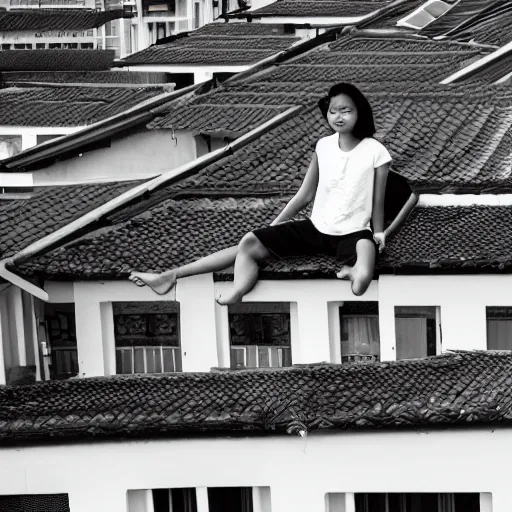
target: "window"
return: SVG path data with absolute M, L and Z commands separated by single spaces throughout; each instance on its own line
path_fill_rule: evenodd
M 36 49 L 45 49 L 46 47 L 46 43 L 36 43 Z
M 141 303 L 127 302 L 113 304 L 115 343 L 116 349 L 116 374 L 181 372 L 182 367 L 179 332 L 179 306 L 177 302 L 145 302 Z
M 81 49 L 93 49 L 94 47 L 93 43 L 81 43 L 80 46 Z
M 105 24 L 105 33 L 106 37 L 116 37 L 116 26 L 114 22 L 109 22 Z
M 290 305 L 285 303 L 241 303 L 243 304 L 230 305 L 228 311 L 229 317 L 231 369 L 266 367 L 282 367 L 291 366 L 292 362 L 290 327 Z
M 27 44 L 21 43 L 23 44 L 14 44 L 14 49 L 17 50 L 32 49 L 32 44 Z
M 62 46 L 63 49 L 78 49 L 78 43 L 63 43 Z
M 46 304 L 45 317 L 46 332 L 50 357 L 50 378 L 57 380 L 65 379 L 77 375 L 79 371 L 76 334 L 75 317 L 75 309 L 74 304 Z
M 378 302 L 345 302 L 340 311 L 341 351 L 341 363 L 360 361 L 379 361 L 380 357 L 380 343 L 378 309 Z
M 49 43 L 48 46 L 49 49 L 60 49 L 61 47 L 61 43 Z
M 397 359 L 404 359 L 421 358 L 435 355 L 440 353 L 440 335 L 441 331 L 440 326 L 440 308 L 433 306 L 426 306 L 422 307 L 414 306 L 397 306 L 395 309 L 395 323 L 396 341 Z
M 208 496 L 209 512 L 253 512 L 253 502 L 252 487 L 219 487 L 217 488 L 208 488 Z
M 175 1 L 173 0 L 143 0 L 143 8 L 145 16 L 152 16 L 161 14 L 167 16 L 174 16 L 176 8 Z
M 179 488 L 175 489 L 153 489 L 152 493 L 154 512 L 168 512 L 172 509 L 172 512 L 197 512 L 197 505 L 195 488 Z
M 33 195 L 34 187 L 4 187 L 0 186 L 0 195 L 2 196 L 2 200 L 9 198 L 15 199 L 24 198 L 29 198 Z
M 157 40 L 164 39 L 166 36 L 166 23 L 156 23 L 156 34 Z
M 201 25 L 201 4 L 195 1 L 194 6 L 194 23 L 193 28 L 196 29 L 200 27 Z
M 17 154 L 21 152 L 22 146 L 22 136 L 13 136 L 5 135 L 0 137 L 0 159 L 9 157 Z
M 492 350 L 512 350 L 512 307 L 486 307 L 487 331 L 487 349 Z
M 480 493 L 376 493 L 362 494 L 357 493 L 355 496 L 355 512 L 480 512 Z
M 139 512 L 142 510 L 150 510 L 153 512 L 184 512 L 197 512 L 196 488 L 179 488 L 167 489 L 154 489 L 128 490 L 127 495 L 127 508 L 128 512 Z
M 2 44 L 1 47 L 2 50 L 10 50 L 11 48 L 11 44 Z

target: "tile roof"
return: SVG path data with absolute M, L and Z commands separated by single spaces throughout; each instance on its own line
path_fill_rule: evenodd
M 79 31 L 97 28 L 114 19 L 127 17 L 123 10 L 117 10 L 101 11 L 89 9 L 26 9 L 17 11 L 15 10 L 4 11 L 0 12 L 0 32 L 15 31 Z
M 65 84 L 129 84 L 135 84 L 148 85 L 169 83 L 168 75 L 164 73 L 129 71 L 37 71 L 33 72 L 29 71 L 19 71 L 17 72 L 3 72 L 2 77 L 5 82 L 9 84 L 23 82 Z
M 292 196 L 274 192 L 263 197 L 167 199 L 129 218 L 126 213 L 114 219 L 115 227 L 93 234 L 17 267 L 24 275 L 34 275 L 54 280 L 123 279 L 133 270 L 159 272 L 185 264 L 212 253 L 237 244 L 245 233 L 269 224 L 284 207 Z M 379 272 L 399 271 L 403 269 L 413 272 L 434 269 L 447 271 L 475 269 L 479 271 L 486 269 L 512 270 L 512 208 L 508 206 L 460 206 L 454 207 L 417 207 L 398 234 L 388 240 L 386 251 L 379 259 L 377 267 Z M 325 256 L 272 260 L 261 268 L 261 278 L 293 278 L 316 277 L 334 278 L 340 264 L 333 258 Z M 232 269 L 216 273 L 219 279 L 230 279 Z M 274 189 L 278 190 L 279 184 L 274 184 Z
M 286 110 L 287 106 L 283 105 L 276 107 L 240 107 L 236 109 L 237 114 L 235 122 L 229 122 L 229 130 L 226 129 L 226 119 L 233 110 L 233 106 L 229 105 L 221 106 L 191 106 L 177 107 L 166 115 L 158 118 L 148 124 L 148 128 L 153 129 L 165 129 L 186 130 L 191 131 L 197 134 L 219 134 L 223 132 L 231 134 L 235 134 L 244 133 L 253 129 Z
M 341 17 L 358 17 L 367 15 L 390 4 L 391 0 L 372 1 L 320 0 L 278 0 L 266 6 L 250 12 L 250 16 L 275 16 L 298 17 L 304 16 Z
M 0 51 L 0 72 L 17 71 L 43 71 L 47 72 L 56 71 L 105 71 L 111 69 L 115 54 L 114 50 L 72 50 L 52 49 L 48 50 L 42 49 L 40 50 L 20 50 Z
M 323 84 L 332 84 L 342 81 L 346 81 L 356 84 L 377 84 L 381 86 L 385 83 L 408 82 L 414 83 L 429 82 L 437 83 L 450 74 L 455 71 L 453 63 L 439 64 L 427 64 L 402 66 L 401 64 L 389 65 L 382 65 L 378 64 L 363 66 L 340 65 L 336 66 L 330 65 L 316 65 L 308 67 L 292 63 L 279 67 L 261 78 L 266 83 L 278 82 L 283 83 L 310 83 L 321 84 L 324 89 L 329 87 Z M 252 83 L 259 83 L 255 78 Z
M 398 11 L 382 17 L 377 20 L 368 22 L 365 27 L 374 29 L 389 28 L 406 33 L 416 33 L 431 38 L 442 36 L 450 41 L 474 42 L 480 44 L 502 46 L 512 40 L 509 29 L 512 21 L 512 7 L 508 0 L 465 0 L 457 3 L 447 12 L 420 30 L 398 26 L 395 24 L 427 1 L 425 0 L 415 0 L 404 4 Z
M 133 186 L 135 182 L 121 182 L 112 184 L 76 185 L 72 186 L 50 187 L 38 190 L 33 196 L 28 199 L 9 201 L 0 201 L 0 224 L 2 228 L 0 235 L 0 258 L 8 257 L 46 235 L 53 232 L 79 217 L 126 191 Z
M 459 81 L 465 83 L 477 83 L 490 84 L 495 83 L 504 78 L 512 74 L 512 52 L 509 52 L 493 60 L 487 64 L 463 76 Z
M 310 365 L 301 367 L 265 370 L 220 371 L 208 373 L 189 373 L 104 377 L 43 382 L 33 385 L 0 388 L 0 443 L 4 445 L 52 440 L 100 439 L 110 437 L 185 437 L 195 433 L 223 435 L 267 433 L 277 435 L 326 430 L 401 428 L 464 427 L 487 425 L 509 425 L 511 420 L 512 354 L 501 352 L 456 352 L 430 358 L 378 363 L 356 363 L 341 365 Z M 489 393 L 489 382 L 493 382 L 493 392 Z
M 159 114 L 152 127 L 182 127 L 196 131 L 222 134 L 247 131 L 289 104 L 303 104 L 301 113 L 189 177 L 156 191 L 135 206 L 126 207 L 108 219 L 109 227 L 36 259 L 21 268 L 22 273 L 36 272 L 55 279 L 89 279 L 125 277 L 130 270 L 162 270 L 236 243 L 242 234 L 271 220 L 301 184 L 316 140 L 331 132 L 314 103 L 332 82 L 348 76 L 354 81 L 358 76 L 374 110 L 378 130 L 377 136 L 389 149 L 393 157 L 392 170 L 405 177 L 417 191 L 512 191 L 510 144 L 512 140 L 512 94 L 508 87 L 491 87 L 483 85 L 441 86 L 428 81 L 442 69 L 451 72 L 469 58 L 481 55 L 481 50 L 462 45 L 440 44 L 414 40 L 386 41 L 367 39 L 373 49 L 377 43 L 383 49 L 372 56 L 366 51 L 359 66 L 335 65 L 332 55 L 354 57 L 354 52 L 342 53 L 353 43 L 360 47 L 361 39 L 353 37 L 348 40 L 339 41 L 240 80 L 232 81 L 208 93 L 196 95 L 191 102 Z M 291 266 L 269 267 L 267 271 L 290 277 L 295 272 L 312 272 L 311 263 L 318 269 L 333 268 L 333 261 L 311 259 L 307 262 L 293 261 Z M 439 49 L 443 62 L 435 70 L 432 64 L 418 65 L 415 58 L 424 58 L 429 48 Z M 401 43 L 420 50 L 411 54 L 401 52 Z M 326 57 L 329 63 L 315 64 L 314 56 Z M 391 62 L 378 67 L 380 56 Z M 399 62 L 405 57 L 409 64 L 400 69 Z M 400 264 L 390 259 L 387 268 Z M 390 81 L 383 87 L 383 81 L 388 75 Z M 393 48 L 397 62 L 393 65 Z
M 269 131 L 256 140 L 201 170 L 192 176 L 167 186 L 136 206 L 127 208 L 109 219 L 111 227 L 33 261 L 30 268 L 52 278 L 104 278 L 125 276 L 132 269 L 157 271 L 181 264 L 237 242 L 243 233 L 270 222 L 301 184 L 316 140 L 331 132 L 316 107 L 304 108 L 303 112 Z M 369 94 L 377 121 L 378 137 L 389 149 L 393 158 L 392 169 L 406 178 L 418 191 L 512 191 L 512 162 L 510 152 L 512 136 L 512 97 L 508 88 L 486 88 L 480 85 L 473 88 L 437 87 L 417 92 L 374 92 Z M 443 236 L 441 247 L 449 247 L 451 232 L 445 232 L 425 221 L 430 236 Z M 487 233 L 497 233 L 491 224 L 484 224 L 482 232 L 474 226 L 472 233 L 485 239 Z M 427 234 L 423 233 L 407 243 L 412 247 L 420 245 Z M 293 274 L 297 261 L 291 266 L 281 268 L 281 274 Z M 433 209 L 418 209 L 418 215 L 430 215 Z M 319 260 L 309 260 L 319 269 L 324 268 Z M 399 238 L 409 236 L 405 227 Z M 393 266 L 396 259 L 388 262 L 387 267 Z M 334 263 L 326 260 L 331 271 Z M 23 272 L 28 272 L 30 267 L 22 267 Z M 500 212 L 493 207 L 490 212 Z
M 366 89 L 406 87 L 415 84 L 439 81 L 482 55 L 484 51 L 460 44 L 440 43 L 412 39 L 344 37 L 333 43 L 324 45 L 290 60 L 285 61 L 265 71 L 254 74 L 246 79 L 232 81 L 209 93 L 197 95 L 185 106 L 171 107 L 148 126 L 152 128 L 167 128 L 184 129 L 188 126 L 200 132 L 203 125 L 207 134 L 216 131 L 225 133 L 238 131 L 245 126 L 249 129 L 251 125 L 246 122 L 246 116 L 265 120 L 270 113 L 268 107 L 274 108 L 299 103 L 306 103 L 326 92 L 329 85 L 341 81 L 351 81 Z M 225 105 L 233 105 L 232 110 L 227 109 Z
M 281 36 L 290 35 L 287 27 L 283 24 L 240 22 L 212 22 L 192 32 L 189 32 L 189 35 L 199 36 L 220 37 L 239 37 L 243 36 L 247 37 L 266 36 Z
M 285 35 L 285 31 L 282 25 L 275 25 L 264 31 L 252 29 L 257 24 L 237 22 L 238 23 L 212 23 L 210 28 L 204 27 L 185 36 L 180 36 L 169 42 L 153 45 L 148 48 L 124 58 L 122 62 L 127 65 L 147 64 L 170 65 L 215 65 L 220 66 L 245 65 L 254 63 L 290 47 L 301 39 L 292 35 Z M 229 25 L 237 25 L 236 29 L 227 30 Z
M 156 95 L 164 92 L 161 87 L 151 86 L 136 88 L 108 87 L 64 87 L 28 86 L 26 87 L 11 87 L 0 89 L 0 125 L 21 126 L 81 126 L 88 125 L 128 109 Z
M 330 50 L 337 51 L 341 51 L 345 53 L 375 52 L 384 53 L 391 52 L 401 57 L 403 53 L 408 54 L 432 52 L 436 54 L 439 52 L 447 52 L 452 53 L 455 57 L 457 52 L 473 52 L 476 54 L 480 49 L 459 42 L 437 41 L 419 38 L 412 35 L 407 35 L 387 36 L 384 34 L 380 36 L 366 36 L 362 30 L 359 34 L 356 32 L 350 37 L 342 37 L 335 42 L 329 45 Z
M 213 200 L 207 199 L 175 200 L 163 198 L 161 202 L 128 220 L 128 213 L 124 212 L 120 219 L 116 219 L 114 229 L 107 229 L 105 233 L 84 238 L 65 248 L 58 249 L 21 266 L 23 272 L 38 273 L 42 271 L 50 278 L 81 279 L 95 279 L 100 275 L 111 277 L 126 277 L 131 269 L 147 270 L 152 269 L 164 270 L 177 264 L 184 263 L 234 244 L 250 229 L 266 225 L 284 206 L 283 200 L 270 198 L 264 199 L 244 198 L 240 200 L 226 199 Z M 142 209 L 141 205 L 133 207 L 135 212 Z
M 384 264 L 395 268 L 399 267 L 456 268 L 477 268 L 481 270 L 487 268 L 512 269 L 512 208 L 508 206 L 460 206 L 456 207 L 430 207 L 416 208 L 406 224 L 396 237 L 389 241 Z
M 510 24 L 512 20 L 512 7 L 508 0 L 466 0 L 457 4 L 443 16 L 420 31 L 420 34 L 430 37 L 444 35 L 452 40 L 465 41 L 473 41 L 477 43 L 501 46 L 511 41 Z

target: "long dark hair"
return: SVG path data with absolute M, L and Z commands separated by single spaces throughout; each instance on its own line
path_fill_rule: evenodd
M 367 99 L 359 89 L 353 85 L 348 83 L 339 83 L 331 87 L 327 95 L 323 97 L 318 101 L 318 105 L 325 120 L 327 120 L 327 115 L 330 104 L 332 98 L 342 94 L 349 96 L 355 104 L 357 110 L 358 118 L 353 130 L 353 135 L 361 140 L 368 137 L 373 137 L 376 131 L 374 121 L 372 109 Z

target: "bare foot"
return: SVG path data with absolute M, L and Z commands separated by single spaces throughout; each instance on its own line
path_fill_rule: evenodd
M 338 279 L 348 280 L 352 280 L 353 276 L 352 275 L 353 267 L 347 265 L 343 265 L 340 271 L 336 274 Z
M 147 285 L 156 293 L 160 295 L 164 295 L 170 291 L 176 284 L 177 278 L 175 273 L 157 274 L 150 273 L 132 272 L 128 279 L 133 282 L 138 286 L 142 286 Z
M 216 300 L 219 305 L 225 305 L 234 304 L 242 301 L 243 295 L 238 292 L 234 290 L 229 291 L 231 292 L 225 292 L 227 293 L 217 295 Z

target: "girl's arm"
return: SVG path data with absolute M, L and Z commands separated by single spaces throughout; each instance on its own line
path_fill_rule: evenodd
M 380 166 L 375 169 L 372 216 L 373 229 L 375 234 L 379 234 L 383 232 L 384 228 L 384 207 L 386 184 L 389 171 L 389 162 Z
M 386 238 L 391 235 L 400 228 L 407 218 L 412 210 L 418 202 L 418 195 L 413 191 L 407 201 L 398 214 L 389 226 L 385 229 L 384 233 Z
M 272 223 L 271 226 L 284 222 L 292 218 L 305 207 L 314 199 L 318 184 L 319 171 L 318 170 L 318 161 L 316 152 L 314 152 L 310 164 L 305 176 L 303 183 L 298 191 Z

